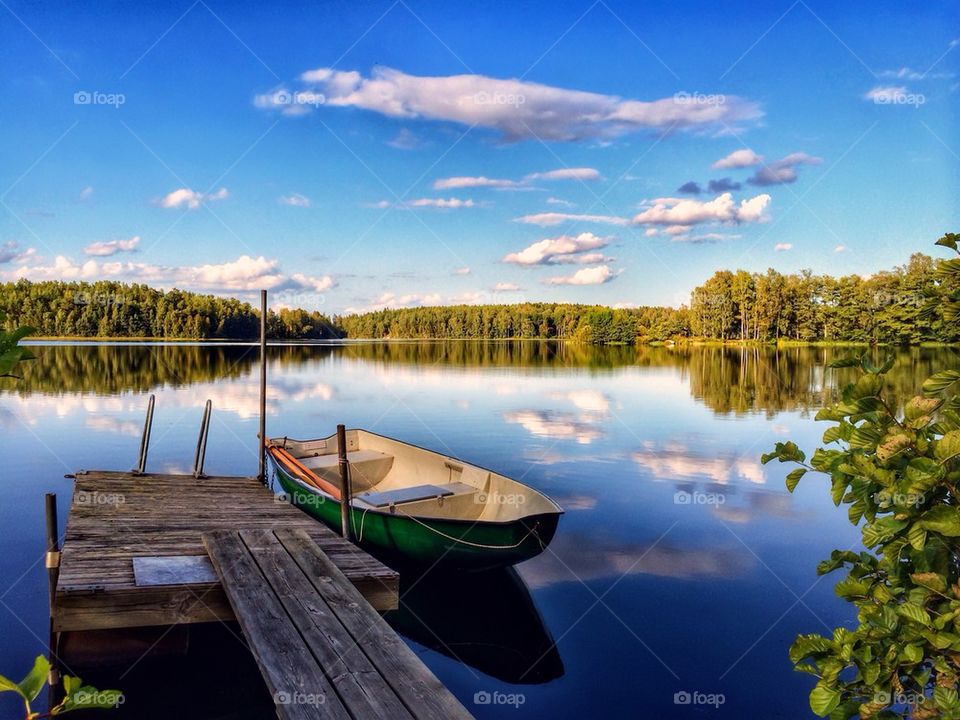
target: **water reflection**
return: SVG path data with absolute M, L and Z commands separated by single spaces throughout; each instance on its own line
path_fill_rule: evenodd
M 329 399 L 334 389 L 312 377 L 313 387 L 303 387 L 302 369 L 319 367 L 333 356 L 344 362 L 354 361 L 365 374 L 387 375 L 399 382 L 405 377 L 400 368 L 409 367 L 408 377 L 434 377 L 438 383 L 449 382 L 449 370 L 509 368 L 522 374 L 526 370 L 548 370 L 567 373 L 609 374 L 639 368 L 673 370 L 693 397 L 720 415 L 761 411 L 771 416 L 779 412 L 808 411 L 837 395 L 839 388 L 853 376 L 854 370 L 823 371 L 829 361 L 864 349 L 793 347 L 789 348 L 675 347 L 597 347 L 536 341 L 514 342 L 421 342 L 290 345 L 270 347 L 273 388 L 292 383 L 299 387 L 287 387 L 287 396 L 296 401 L 300 391 L 310 398 Z M 258 360 L 257 348 L 251 345 L 145 344 L 105 345 L 104 344 L 47 344 L 38 348 L 39 360 L 25 365 L 23 381 L 4 387 L 2 392 L 15 394 L 89 392 L 109 394 L 245 378 Z M 871 349 L 877 359 L 893 351 L 899 361 L 888 377 L 893 395 L 899 400 L 910 397 L 926 376 L 956 363 L 957 354 L 950 348 Z M 570 404 L 581 416 L 543 417 L 543 410 L 530 409 L 527 416 L 514 421 L 538 425 L 537 434 L 564 433 L 568 418 L 583 426 L 603 420 L 611 410 L 611 396 L 590 388 L 564 388 L 546 396 L 555 403 Z M 516 376 L 496 377 L 490 388 L 499 395 L 515 394 L 523 385 Z M 572 430 L 571 438 L 582 434 Z
M 495 678 L 513 684 L 543 683 L 561 677 L 564 673 L 563 662 L 551 636 L 525 584 L 513 567 L 476 573 L 430 573 L 420 576 L 401 571 L 401 608 L 385 615 L 391 626 L 406 637 Z
M 761 703 L 766 717 L 795 717 L 805 711 L 809 683 L 793 673 L 784 653 L 795 635 L 851 620 L 827 581 L 816 585 L 815 565 L 834 548 L 856 546 L 861 536 L 813 477 L 791 495 L 783 487 L 787 466 L 759 464 L 758 455 L 785 436 L 808 448 L 818 445 L 823 430 L 810 411 L 835 397 L 853 371 L 824 372 L 823 363 L 850 351 L 830 348 L 599 348 L 548 343 L 415 342 L 270 347 L 268 433 L 316 437 L 333 431 L 336 423 L 365 427 L 492 468 L 551 495 L 567 510 L 549 550 L 518 568 L 519 577 L 423 581 L 396 620 L 434 672 L 480 717 L 497 709 L 471 705 L 473 693 L 520 684 L 527 700 L 517 717 L 637 715 L 636 675 L 650 686 L 647 717 L 686 717 L 672 705 L 672 693 L 691 686 L 725 692 L 729 701 L 716 717 L 749 717 Z M 209 473 L 255 473 L 258 400 L 257 349 L 246 345 L 41 345 L 20 382 L 0 384 L 0 426 L 11 449 L 0 485 L 0 585 L 0 645 L 6 667 L 28 667 L 47 628 L 41 521 L 44 491 L 72 492 L 62 474 L 82 468 L 128 468 L 134 463 L 147 392 L 158 394 L 149 470 L 185 471 L 191 464 L 203 402 L 210 397 L 215 405 L 206 465 Z M 898 350 L 898 363 L 889 378 L 897 403 L 913 395 L 927 374 L 958 365 L 954 351 L 942 348 Z M 134 681 L 107 677 L 102 684 L 141 692 Z M 683 679 L 679 687 L 644 643 Z M 545 659 L 529 677 L 521 673 L 539 654 Z M 129 707 L 149 706 L 148 696 L 139 696 Z M 152 676 L 180 677 L 160 666 Z

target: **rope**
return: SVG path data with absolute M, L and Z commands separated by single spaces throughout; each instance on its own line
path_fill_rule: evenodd
M 414 516 L 398 511 L 396 512 L 402 516 L 408 518 L 421 525 L 427 529 L 445 538 L 454 542 L 478 548 L 500 550 L 513 549 L 520 546 L 531 534 L 535 534 L 542 547 L 543 543 L 535 532 L 540 523 L 536 523 L 521 540 L 514 544 L 505 546 L 476 543 L 449 535 L 423 522 Z

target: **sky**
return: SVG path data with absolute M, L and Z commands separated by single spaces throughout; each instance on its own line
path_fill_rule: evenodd
M 298 306 L 331 314 L 417 305 L 535 301 L 677 306 L 717 268 L 868 274 L 900 264 L 960 224 L 960 132 L 960 6 L 953 2 L 909 3 L 560 1 L 486 4 L 413 0 L 309 3 L 194 2 L 36 3 L 2 0 L 0 18 L 0 279 L 124 280 L 251 299 L 260 287 L 270 290 L 273 307 Z

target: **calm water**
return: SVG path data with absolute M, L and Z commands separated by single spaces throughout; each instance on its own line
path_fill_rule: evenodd
M 806 717 L 810 678 L 792 671 L 786 652 L 794 636 L 851 622 L 852 613 L 833 595 L 831 578 L 817 582 L 814 566 L 833 549 L 857 545 L 859 534 L 833 506 L 824 486 L 811 476 L 793 496 L 782 487 L 787 466 L 760 466 L 759 455 L 786 437 L 812 450 L 824 428 L 812 420 L 813 410 L 834 395 L 844 376 L 821 367 L 839 351 L 816 349 L 767 350 L 587 348 L 531 342 L 271 347 L 268 433 L 313 437 L 331 433 L 338 422 L 387 434 L 495 469 L 549 494 L 567 510 L 550 550 L 511 573 L 461 577 L 406 577 L 404 608 L 389 619 L 438 676 L 478 717 Z M 62 475 L 83 468 L 130 469 L 135 463 L 146 396 L 158 395 L 148 470 L 188 472 L 204 400 L 214 401 L 207 462 L 208 473 L 255 474 L 258 385 L 257 349 L 243 346 L 46 345 L 18 383 L 3 381 L 0 403 L 4 466 L 0 487 L 0 673 L 19 677 L 45 647 L 47 630 L 46 577 L 43 565 L 43 493 L 59 493 L 63 528 L 72 483 Z M 148 661 L 90 678 L 127 691 L 127 706 L 110 717 L 269 717 L 269 702 L 231 632 L 223 632 L 182 661 Z M 958 366 L 958 356 L 947 348 L 903 351 L 892 383 L 903 397 L 933 370 Z M 675 704 L 675 693 L 723 694 L 723 705 Z M 2 699 L 0 715 L 14 717 L 17 706 Z M 178 692 L 158 692 L 158 677 Z

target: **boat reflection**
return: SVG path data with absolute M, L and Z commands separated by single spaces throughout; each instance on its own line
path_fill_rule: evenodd
M 401 570 L 400 608 L 385 614 L 386 621 L 398 632 L 407 638 L 500 680 L 513 684 L 539 684 L 561 677 L 564 673 L 564 666 L 551 634 L 545 625 L 527 587 L 513 567 L 471 573 L 430 571 L 421 575 Z

